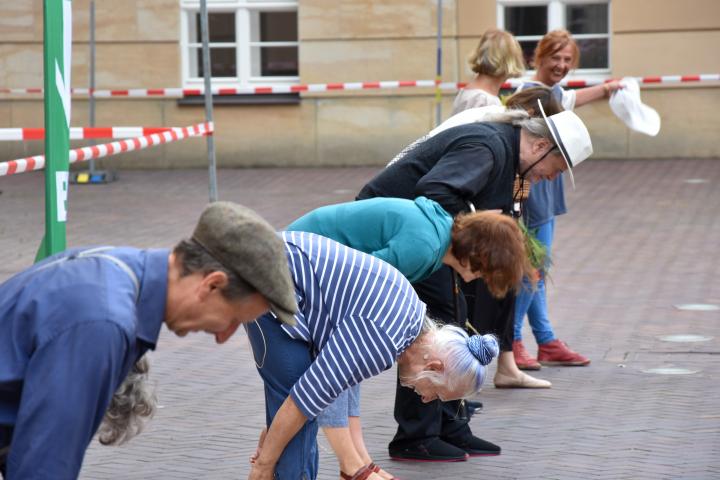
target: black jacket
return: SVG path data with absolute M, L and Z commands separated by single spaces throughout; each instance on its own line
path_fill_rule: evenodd
M 411 199 L 424 196 L 436 201 L 453 215 L 469 209 L 469 201 L 479 210 L 500 209 L 507 213 L 512 210 L 513 202 L 512 196 L 514 180 L 518 166 L 519 158 L 520 128 L 508 124 L 496 123 L 473 123 L 449 129 L 419 143 L 394 164 L 382 171 L 361 189 L 358 200 L 376 197 L 397 197 Z

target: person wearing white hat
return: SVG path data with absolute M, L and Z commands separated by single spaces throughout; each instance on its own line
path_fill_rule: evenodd
M 471 210 L 499 210 L 510 214 L 514 205 L 514 183 L 517 173 L 530 182 L 553 177 L 585 160 L 591 151 L 590 137 L 580 118 L 570 112 L 562 116 L 534 117 L 522 110 L 512 110 L 488 116 L 485 121 L 453 127 L 421 141 L 365 185 L 357 196 L 358 200 L 377 197 L 396 197 L 409 199 L 424 196 L 437 202 L 452 216 Z M 395 405 L 395 417 L 399 424 L 398 432 L 389 446 L 390 456 L 395 459 L 425 461 L 463 461 L 468 455 L 479 455 L 477 446 L 488 444 L 471 433 L 466 415 L 456 415 L 464 410 L 458 403 L 434 401 L 424 405 L 411 390 L 398 386 Z M 413 284 L 421 299 L 426 302 L 432 315 L 447 323 L 465 326 L 466 306 L 462 295 L 458 296 L 456 310 L 452 273 L 449 268 L 441 268 L 425 280 Z M 519 383 L 542 382 L 517 371 L 517 376 L 506 378 L 496 375 L 494 382 L 498 386 L 514 386 Z M 502 351 L 511 352 L 512 341 L 503 340 L 504 332 L 498 332 Z M 556 138 L 562 142 L 568 162 L 556 144 Z M 550 121 L 557 132 L 551 133 Z M 580 135 L 569 130 L 580 130 Z
M 567 171 L 570 177 L 573 187 L 575 186 L 572 169 L 591 155 L 593 151 L 590 135 L 582 120 L 573 112 L 569 111 L 564 111 L 548 117 L 545 113 L 541 102 L 538 101 L 538 106 L 542 115 L 546 122 L 557 148 L 560 152 L 568 167 Z
M 389 166 L 425 140 L 453 127 L 473 123 L 491 120 L 493 116 L 511 109 L 522 109 L 534 116 L 539 116 L 540 112 L 537 107 L 538 101 L 542 103 L 544 111 L 549 115 L 561 112 L 563 108 L 550 89 L 542 85 L 525 89 L 505 98 L 505 106 L 493 105 L 469 107 L 478 103 L 460 102 L 456 99 L 454 111 L 457 111 L 461 105 L 467 109 L 455 114 L 422 137 L 414 141 L 392 160 Z M 461 285 L 463 293 L 471 298 L 468 314 L 470 323 L 480 332 L 502 332 L 509 337 L 508 346 L 512 341 L 514 318 L 513 306 L 514 308 L 516 292 L 509 292 L 501 301 L 494 296 L 483 280 Z M 520 371 L 515 363 L 512 350 L 509 346 L 506 351 L 502 351 L 498 359 L 497 373 L 505 379 L 502 385 L 522 388 L 550 388 L 551 382 L 534 378 Z M 469 412 L 474 412 L 482 405 L 477 402 L 468 401 L 466 404 Z M 529 186 L 522 190 L 523 195 L 529 190 Z M 520 195 L 517 201 L 522 201 L 524 197 Z M 483 61 L 488 62 L 486 57 Z
M 546 296 L 543 270 L 536 289 L 527 286 L 516 296 L 513 352 L 517 365 L 523 370 L 539 370 L 542 364 L 551 365 L 586 365 L 591 361 L 582 355 L 572 350 L 563 342 L 557 339 L 550 323 L 547 311 Z M 566 110 L 605 98 L 622 87 L 617 81 L 576 90 L 563 90 L 558 83 L 579 63 L 579 48 L 568 32 L 562 29 L 548 32 L 538 44 L 534 56 L 535 75 L 532 80 L 521 85 L 516 92 L 532 87 L 545 86 L 550 88 Z M 537 182 L 531 186 L 529 198 L 523 203 L 523 221 L 545 247 L 548 257 L 551 253 L 555 217 L 567 213 L 562 175 L 552 180 Z M 522 342 L 522 325 L 527 315 L 539 349 L 537 358 L 530 355 Z M 569 152 L 569 145 L 575 144 L 568 139 L 567 143 L 560 142 L 560 150 L 568 161 L 571 184 L 575 187 L 572 171 L 574 157 L 582 152 Z M 571 117 L 563 116 L 550 121 L 551 125 L 563 124 Z

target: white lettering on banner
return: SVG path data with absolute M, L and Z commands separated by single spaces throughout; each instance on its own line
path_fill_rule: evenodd
M 70 97 L 69 88 L 67 88 L 70 84 L 66 84 L 60 71 L 58 64 L 56 60 L 55 68 L 56 66 L 56 87 L 62 103 L 65 116 L 67 124 L 69 127 L 70 119 L 70 111 L 69 113 L 70 105 Z
M 56 86 L 63 105 L 68 128 L 70 124 L 71 108 L 71 63 L 72 41 L 72 6 L 70 0 L 63 0 L 63 72 L 60 72 L 60 68 L 56 60 L 55 67 Z
M 68 189 L 69 171 L 58 171 L 56 174 L 57 214 L 57 222 L 66 222 L 67 212 L 66 205 L 68 193 Z

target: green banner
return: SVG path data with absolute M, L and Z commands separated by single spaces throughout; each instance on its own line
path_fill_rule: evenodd
M 46 132 L 45 143 L 45 235 L 37 257 L 41 259 L 66 249 L 66 223 L 69 168 L 69 131 L 71 107 L 70 94 L 72 30 L 72 17 L 71 0 L 44 0 L 44 120 Z

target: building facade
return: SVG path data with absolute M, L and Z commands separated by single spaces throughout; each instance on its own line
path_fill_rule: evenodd
M 208 0 L 213 86 L 233 88 L 252 86 L 400 80 L 435 79 L 438 24 L 438 0 Z M 582 48 L 581 64 L 571 77 L 585 79 L 720 73 L 720 1 L 712 0 L 442 0 L 442 81 L 466 81 L 470 75 L 465 59 L 485 30 L 497 26 L 515 33 L 528 56 L 543 33 L 554 28 L 569 28 Z M 273 95 L 216 96 L 215 111 L 217 159 L 220 167 L 383 165 L 408 143 L 435 126 L 436 102 L 433 88 L 404 88 Z M 198 0 L 125 0 L 96 2 L 96 85 L 98 89 L 202 87 Z M 651 85 L 643 89 L 642 97 L 662 115 L 662 132 L 654 138 L 631 132 L 611 113 L 605 101 L 578 108 L 593 137 L 596 158 L 682 158 L 719 157 L 720 82 Z M 21 2 L 0 0 L 0 88 L 42 87 L 42 1 Z M 96 125 L 186 126 L 204 120 L 202 97 L 170 98 L 97 98 Z M 207 163 L 204 142 L 193 139 L 105 160 L 126 168 L 202 167 Z M 89 0 L 73 0 L 72 87 L 87 88 L 89 75 Z M 43 127 L 43 105 L 41 96 L 1 94 L 0 99 L 0 127 Z M 43 153 L 42 141 L 0 143 L 1 161 Z M 73 96 L 71 125 L 80 126 L 88 124 L 88 97 Z M 449 117 L 454 92 L 445 91 L 441 100 L 442 119 Z M 72 146 L 88 145 L 88 141 L 75 141 Z

